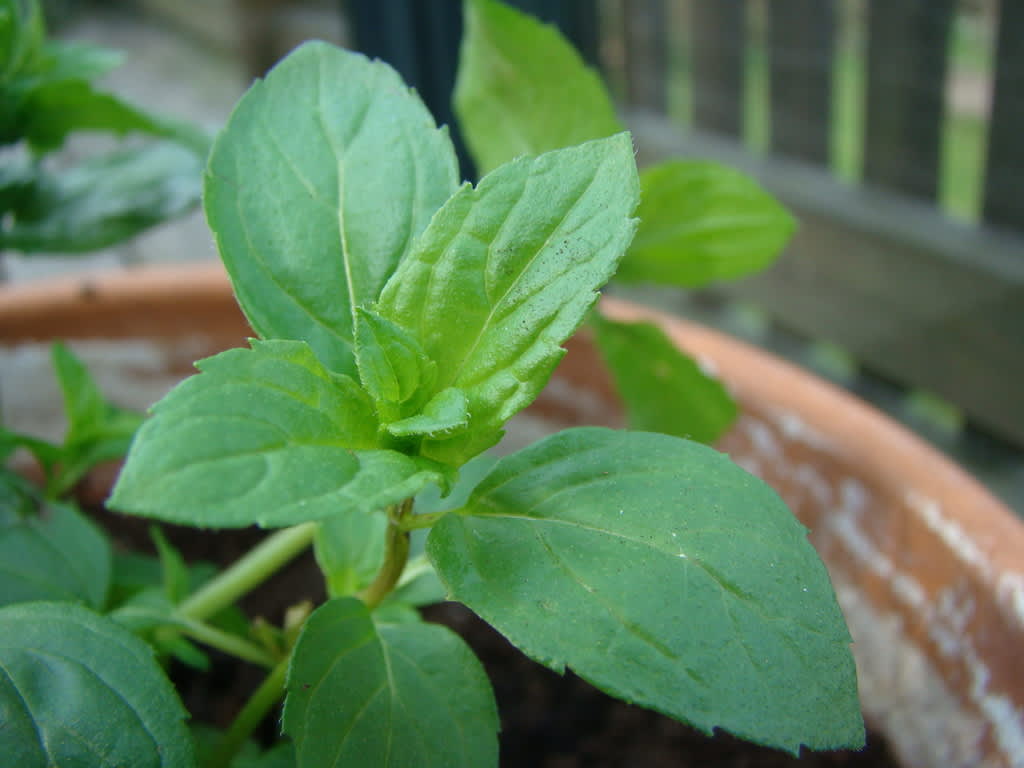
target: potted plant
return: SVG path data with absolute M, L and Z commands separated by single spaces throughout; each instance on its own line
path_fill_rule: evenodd
M 220 239 L 222 249 L 233 250 L 235 256 L 242 255 L 232 263 L 233 257 L 225 256 L 233 273 L 236 290 L 255 327 L 268 341 L 255 344 L 251 350 L 236 350 L 225 355 L 206 362 L 207 369 L 175 392 L 169 400 L 155 412 L 148 434 L 145 431 L 136 444 L 136 454 L 126 471 L 127 485 L 120 486 L 123 498 L 129 505 L 140 505 L 146 513 L 162 518 L 191 519 L 192 522 L 223 524 L 229 518 L 231 523 L 240 523 L 235 516 L 242 505 L 225 495 L 219 483 L 216 488 L 192 476 L 192 482 L 186 482 L 168 492 L 168 477 L 177 473 L 181 466 L 185 473 L 194 472 L 197 464 L 189 456 L 168 449 L 168 440 L 174 441 L 176 429 L 184 425 L 183 429 L 200 429 L 192 433 L 183 445 L 198 449 L 208 461 L 217 462 L 228 457 L 217 453 L 218 444 L 223 445 L 224 438 L 235 439 L 238 433 L 234 430 L 211 428 L 200 425 L 205 420 L 221 420 L 222 423 L 241 418 L 242 422 L 273 414 L 252 409 L 253 404 L 269 397 L 270 400 L 292 387 L 292 395 L 298 394 L 299 397 L 289 396 L 284 402 L 291 418 L 291 426 L 315 429 L 308 418 L 301 418 L 303 407 L 330 407 L 335 402 L 337 393 L 331 389 L 331 384 L 346 393 L 357 403 L 365 399 L 353 386 L 376 393 L 375 402 L 370 403 L 370 411 L 364 409 L 364 415 L 370 412 L 384 428 L 377 431 L 378 438 L 389 442 L 371 447 L 343 445 L 347 437 L 342 438 L 342 449 L 377 452 L 366 464 L 385 477 L 401 475 L 411 462 L 415 465 L 413 477 L 417 477 L 419 474 L 428 474 L 442 484 L 451 472 L 445 464 L 452 456 L 467 450 L 459 445 L 474 445 L 467 432 L 482 423 L 484 427 L 490 426 L 485 418 L 470 425 L 480 412 L 487 414 L 486 407 L 481 411 L 474 408 L 480 402 L 466 397 L 467 407 L 461 407 L 458 394 L 444 394 L 449 389 L 459 389 L 458 386 L 441 388 L 437 381 L 424 385 L 436 374 L 429 373 L 431 354 L 422 354 L 416 350 L 417 343 L 422 348 L 426 342 L 435 345 L 431 347 L 435 355 L 443 353 L 435 336 L 432 340 L 429 331 L 435 326 L 428 324 L 417 328 L 417 335 L 412 334 L 411 329 L 397 322 L 389 314 L 395 306 L 417 306 L 409 303 L 407 291 L 416 292 L 417 282 L 386 276 L 388 286 L 380 295 L 381 302 L 353 315 L 350 328 L 355 347 L 355 367 L 349 366 L 351 385 L 338 376 L 337 371 L 330 372 L 319 358 L 344 359 L 344 345 L 334 345 L 329 334 L 313 334 L 310 349 L 319 349 L 319 354 L 307 355 L 301 343 L 287 340 L 283 344 L 272 340 L 285 334 L 273 325 L 279 322 L 298 322 L 299 326 L 311 327 L 308 318 L 275 311 L 269 317 L 258 315 L 265 307 L 261 307 L 261 302 L 274 301 L 274 299 L 287 301 L 291 291 L 296 290 L 292 287 L 282 289 L 284 296 L 275 296 L 272 288 L 268 292 L 267 284 L 259 273 L 260 266 L 245 255 L 250 244 L 262 244 L 264 240 L 238 239 L 233 244 L 226 244 L 224 238 L 230 239 L 239 232 L 232 211 L 238 212 L 251 203 L 261 202 L 258 194 L 241 204 L 236 196 L 248 197 L 248 191 L 257 188 L 251 184 L 240 184 L 236 174 L 250 166 L 236 158 L 245 157 L 247 160 L 251 160 L 253 157 L 269 161 L 274 154 L 274 150 L 261 140 L 261 147 L 254 146 L 255 141 L 269 138 L 265 134 L 260 136 L 261 120 L 256 119 L 276 116 L 281 119 L 282 112 L 278 108 L 269 112 L 261 111 L 266 104 L 280 105 L 284 93 L 309 99 L 311 93 L 320 93 L 315 87 L 310 86 L 310 71 L 316 71 L 317 73 L 324 71 L 323 68 L 345 67 L 348 82 L 359 82 L 361 76 L 370 76 L 378 86 L 394 78 L 381 68 L 368 67 L 364 61 L 339 56 L 338 52 L 315 45 L 301 50 L 281 68 L 267 83 L 260 87 L 242 104 L 218 145 L 221 148 L 219 156 L 216 151 L 211 162 L 207 202 L 217 212 L 211 211 L 210 216 Z M 296 659 L 311 662 L 326 659 L 340 660 L 346 634 L 337 631 L 338 627 L 354 627 L 360 633 L 367 630 L 378 638 L 369 644 L 383 649 L 389 657 L 392 651 L 400 650 L 404 652 L 419 643 L 419 648 L 412 652 L 418 653 L 443 636 L 434 630 L 424 630 L 407 609 L 401 608 L 401 601 L 380 599 L 388 581 L 399 577 L 389 563 L 401 558 L 402 528 L 416 528 L 403 519 L 444 531 L 444 526 L 461 525 L 464 517 L 472 524 L 473 518 L 481 516 L 486 526 L 492 523 L 487 515 L 493 513 L 492 502 L 500 501 L 486 495 L 488 485 L 500 489 L 505 483 L 499 482 L 502 470 L 510 475 L 508 476 L 508 482 L 525 486 L 524 491 L 535 493 L 538 509 L 544 510 L 546 503 L 542 494 L 537 494 L 541 483 L 536 482 L 536 478 L 528 475 L 532 466 L 537 469 L 550 465 L 547 454 L 537 463 L 538 451 L 545 452 L 566 444 L 559 441 L 588 439 L 590 435 L 602 437 L 618 435 L 632 440 L 628 433 L 574 432 L 551 439 L 531 451 L 531 449 L 488 469 L 477 464 L 463 472 L 460 481 L 465 482 L 475 469 L 490 475 L 471 493 L 466 489 L 468 499 L 464 496 L 458 500 L 462 491 L 457 482 L 452 497 L 456 499 L 457 511 L 453 511 L 451 508 L 446 511 L 435 506 L 432 510 L 429 505 L 440 502 L 436 498 L 432 500 L 421 495 L 416 503 L 418 514 L 412 515 L 403 502 L 389 517 L 357 514 L 346 515 L 332 513 L 325 517 L 323 521 L 311 527 L 305 524 L 273 536 L 269 545 L 255 551 L 253 556 L 242 559 L 241 564 L 209 582 L 191 595 L 187 587 L 182 589 L 180 569 L 172 553 L 164 553 L 164 583 L 156 596 L 153 592 L 138 593 L 129 601 L 114 609 L 116 620 L 146 636 L 163 653 L 188 654 L 180 644 L 182 638 L 193 638 L 217 647 L 217 644 L 228 644 L 236 652 L 248 654 L 257 664 L 269 664 L 277 658 L 291 658 L 293 674 L 289 695 L 293 702 L 291 725 L 302 729 L 313 727 L 310 724 L 324 711 L 323 701 L 313 704 L 316 693 L 306 694 L 304 674 L 312 674 L 315 677 L 319 672 L 306 666 L 297 666 Z M 224 608 L 224 600 L 246 586 L 246 580 L 265 575 L 273 566 L 270 563 L 283 556 L 288 556 L 310 537 L 317 538 L 317 549 L 333 593 L 340 596 L 327 604 L 328 610 L 321 609 L 308 619 L 302 608 L 292 614 L 292 620 L 278 632 L 264 630 L 252 633 L 222 630 L 223 634 L 216 634 L 219 627 L 205 620 Z M 550 162 L 556 168 L 568 158 L 574 157 L 590 169 L 590 161 L 604 153 L 604 158 L 615 157 L 615 139 L 568 152 L 544 155 L 540 159 L 524 160 L 507 167 L 503 173 L 497 173 L 477 190 L 463 189 L 444 204 L 420 236 L 411 252 L 415 258 L 401 260 L 410 266 L 400 266 L 395 274 L 414 274 L 417 268 L 425 268 L 439 262 L 431 262 L 431 248 L 437 246 L 437 240 L 431 240 L 427 234 L 433 234 L 434 236 L 444 233 L 445 216 L 458 216 L 465 208 L 460 207 L 469 204 L 470 211 L 480 199 L 503 200 L 494 190 L 502 190 L 501 179 L 516 178 L 516 172 Z M 53 642 L 52 627 L 48 638 L 46 624 L 52 622 L 64 629 L 67 638 L 74 638 L 84 628 L 116 641 L 125 649 L 132 650 L 133 643 L 124 640 L 124 634 L 111 626 L 111 623 L 81 609 L 59 609 L 45 606 L 29 609 L 22 607 L 13 614 L 16 619 L 12 623 L 17 629 L 14 633 L 15 641 L 4 646 L 9 649 L 16 648 L 18 636 L 33 632 L 32 641 L 43 644 Z M 242 744 L 258 714 L 267 707 L 276 696 L 282 673 L 282 662 L 277 662 L 274 673 L 267 678 L 268 682 L 257 690 L 250 704 L 220 743 L 221 754 L 216 759 L 225 758 Z M 564 459 L 566 471 L 579 473 L 575 479 L 583 479 L 588 471 L 596 473 L 593 478 L 595 485 L 607 493 L 585 499 L 581 497 L 575 500 L 584 502 L 582 506 L 591 506 L 598 511 L 613 499 L 612 492 L 615 474 L 623 469 L 622 462 L 642 459 L 640 443 L 630 445 L 630 456 L 616 456 L 614 464 L 603 469 L 596 463 L 589 470 L 577 464 L 574 451 L 573 455 L 563 455 L 563 459 L 558 458 L 558 450 L 552 455 L 557 462 Z M 316 456 L 314 453 L 304 455 L 304 459 L 293 472 L 286 472 L 279 478 L 298 494 L 308 494 L 314 489 L 314 484 L 323 482 L 327 475 L 314 473 L 298 482 L 301 473 L 316 468 L 316 462 L 323 462 L 323 456 Z M 542 396 L 537 405 L 565 413 L 567 406 L 576 407 L 601 397 L 602 385 L 593 383 L 585 390 L 589 397 L 559 397 L 559 389 L 549 390 L 549 396 Z M 557 606 L 532 605 L 538 598 L 542 602 L 544 599 L 558 600 L 557 592 L 531 593 L 527 585 L 506 580 L 504 589 L 510 587 L 530 601 L 529 607 L 541 610 L 535 615 L 525 620 L 543 622 L 544 613 L 566 616 L 573 614 L 550 609 Z M 124 287 L 124 282 L 120 282 L 116 279 L 110 283 L 95 281 L 87 292 L 76 299 L 102 312 L 112 294 Z M 417 591 L 431 593 L 430 571 L 426 568 L 424 559 L 416 561 L 420 571 L 405 571 L 407 581 L 398 588 L 399 598 L 404 594 L 407 597 Z M 395 109 L 407 109 L 406 116 L 417 113 L 414 100 L 401 87 L 375 87 L 373 93 L 381 98 L 393 98 L 395 101 L 389 103 L 391 114 Z M 685 445 L 692 455 L 710 458 L 715 454 L 694 444 L 687 444 L 672 438 L 655 438 L 659 449 L 652 461 L 663 461 L 671 456 L 672 449 Z M 493 717 L 489 716 L 489 706 L 484 701 L 474 703 L 472 699 L 476 694 L 464 698 L 470 721 L 479 729 L 483 720 L 487 727 L 493 727 Z M 458 648 L 449 636 L 439 642 L 451 650 L 435 660 L 437 666 L 426 665 L 431 669 L 443 669 L 447 664 L 457 659 L 465 662 L 462 674 L 473 665 Z M 140 673 L 135 681 L 126 684 L 151 685 L 153 707 L 168 705 L 167 688 L 153 683 L 151 664 L 145 674 Z M 390 558 L 378 549 L 375 556 L 370 558 L 371 567 L 366 568 L 365 552 L 372 552 L 376 548 L 371 544 L 360 550 L 361 558 L 346 545 L 367 535 L 371 543 L 375 536 L 384 541 L 383 551 L 392 553 Z M 299 369 L 286 369 L 299 376 L 296 378 L 286 374 L 283 379 L 275 372 L 273 352 L 287 351 L 291 357 L 285 356 L 286 365 L 297 361 L 303 369 L 315 375 L 310 379 Z M 691 478 L 679 470 L 677 462 L 667 462 L 664 467 L 666 474 L 677 479 L 686 478 L 686 493 L 693 493 L 707 478 Z M 733 478 L 743 478 L 741 482 L 715 491 L 715 503 L 727 503 L 730 488 L 734 491 L 746 482 L 746 488 L 755 494 L 765 493 L 758 485 L 749 485 L 750 480 L 736 473 Z M 443 314 L 435 312 L 452 300 L 445 289 L 440 294 L 430 294 L 431 302 L 421 303 L 418 306 L 433 309 L 436 314 L 442 314 L 442 321 L 450 323 L 457 321 L 455 318 L 443 319 Z M 161 718 L 157 709 L 156 717 L 172 725 L 153 734 L 161 738 L 170 738 L 180 749 L 181 744 L 187 744 L 179 732 L 173 733 L 175 716 Z M 186 499 L 196 500 L 187 494 L 215 493 L 222 495 L 212 501 L 208 497 L 192 508 L 190 504 L 179 506 L 170 493 L 185 494 Z M 439 390 L 433 396 L 414 391 L 402 400 L 388 399 L 387 392 L 407 393 L 415 378 L 429 390 L 433 387 Z M 317 743 L 307 743 L 305 756 L 300 745 L 297 759 L 308 764 L 323 764 L 316 751 L 320 747 L 319 740 L 315 740 Z M 212 286 L 206 295 L 212 308 L 219 297 L 222 307 L 227 306 L 230 309 L 230 299 L 227 299 L 224 283 Z M 366 612 L 351 598 L 345 598 L 344 596 L 361 590 L 364 605 L 378 603 L 369 625 L 361 618 Z M 267 219 L 274 213 L 275 206 L 260 208 L 258 205 L 240 218 L 251 221 L 254 214 L 257 219 Z M 462 538 L 471 542 L 474 539 L 491 537 L 498 543 L 504 534 L 493 530 L 472 530 L 471 536 Z M 427 752 L 417 752 L 415 764 L 429 764 L 430 749 L 441 749 L 450 745 L 438 745 L 437 740 L 428 740 Z M 146 335 L 160 332 L 168 326 L 161 326 L 162 321 L 153 318 L 149 328 L 120 329 Z M 530 225 L 517 233 L 527 242 L 520 247 L 520 258 L 523 249 L 537 248 L 535 231 L 533 232 L 532 245 Z M 605 592 L 604 587 L 597 591 L 602 596 L 613 593 L 624 586 L 628 589 L 629 574 L 619 574 L 610 592 Z M 557 380 L 570 384 L 579 376 L 579 367 L 565 367 Z M 315 328 L 337 329 L 344 322 L 345 314 L 329 318 L 329 322 L 312 324 Z M 254 514 L 278 515 L 288 506 L 287 498 L 284 505 L 272 505 L 260 512 L 258 503 L 252 511 Z M 628 222 L 629 213 L 607 213 L 611 206 L 601 206 L 600 219 L 619 218 L 622 222 Z M 325 447 L 316 441 L 299 440 L 285 446 L 303 449 Z M 239 484 L 234 487 L 242 495 L 251 493 L 251 485 L 238 475 L 233 476 Z M 278 167 L 276 174 L 269 174 L 277 182 L 284 182 L 294 170 Z M 451 553 L 451 550 L 437 549 L 444 546 L 445 537 L 437 538 L 430 553 L 437 563 L 438 551 Z M 339 740 L 336 732 L 328 735 L 334 738 L 333 747 L 352 748 L 343 733 Z M 795 435 L 793 411 L 778 423 Z M 247 378 L 246 363 L 265 366 L 258 376 Z M 145 303 L 159 301 L 157 293 L 137 295 L 132 300 Z M 681 330 L 661 318 L 653 318 L 659 322 L 659 328 L 668 329 L 670 334 L 678 334 Z M 433 137 L 434 142 L 438 142 L 437 135 L 426 119 L 419 122 L 425 134 Z M 617 321 L 637 320 L 613 308 L 608 314 Z M 525 639 L 520 641 L 529 646 L 535 655 L 546 655 L 533 644 L 536 640 Z M 341 164 L 358 179 L 360 170 L 357 159 L 354 165 Z M 372 232 L 352 230 L 367 242 L 373 243 Z M 513 345 L 505 344 L 514 337 L 514 332 L 505 337 L 503 334 L 499 348 L 510 348 Z M 354 200 L 353 205 L 375 209 L 370 204 L 369 194 L 366 200 Z M 236 323 L 233 333 L 241 332 L 238 315 L 229 315 L 229 322 Z M 145 481 L 155 477 L 165 485 L 158 490 Z M 220 386 L 226 384 L 231 393 L 225 400 L 215 401 L 224 391 Z M 263 757 L 264 760 L 289 759 L 278 752 Z M 466 315 L 457 318 L 460 331 L 470 322 Z M 374 666 L 372 664 L 357 667 L 361 675 L 369 669 L 372 677 Z M 409 676 L 404 676 L 406 683 L 387 689 L 392 695 L 408 683 Z M 498 563 L 502 562 L 500 545 L 492 549 Z M 595 678 L 607 674 L 607 669 L 587 672 Z M 471 682 L 476 693 L 481 690 L 479 675 Z M 312 384 L 312 389 L 305 392 L 295 389 L 296 382 L 301 386 Z M 378 140 L 388 140 L 382 131 L 370 133 Z M 571 498 L 575 491 L 571 482 L 564 492 Z M 806 430 L 802 436 L 820 438 L 822 435 Z M 526 571 L 517 571 L 516 574 L 523 579 L 534 575 Z M 333 630 L 327 630 L 325 622 L 333 620 L 337 626 Z M 642 640 L 643 626 L 635 626 L 636 636 Z M 581 621 L 592 620 L 585 611 L 577 616 Z M 618 687 L 604 678 L 598 681 L 607 687 Z M 416 449 L 410 447 L 409 437 L 419 440 Z M 617 141 L 619 158 L 623 155 L 621 137 Z M 524 635 L 518 629 L 509 633 L 529 638 L 529 630 Z M 290 506 L 308 509 L 310 500 L 306 504 L 296 503 Z M 368 753 L 362 744 L 358 753 L 365 758 Z M 339 453 L 334 457 L 344 464 L 348 460 Z M 629 196 L 628 186 L 615 192 Z M 721 463 L 720 458 L 713 458 L 718 467 L 732 466 Z M 408 315 L 402 315 L 403 323 L 413 324 Z M 403 407 L 420 412 L 411 414 L 403 413 Z M 295 140 L 302 140 L 301 131 L 290 137 Z M 294 219 L 296 211 L 302 210 L 300 205 L 289 212 Z M 309 684 L 318 691 L 330 683 L 320 685 Z M 522 542 L 516 543 L 516 535 L 513 532 L 511 540 L 517 548 Z M 316 69 L 302 69 L 309 66 L 310 61 L 316 62 Z M 365 495 L 359 496 L 355 503 L 365 503 Z M 323 212 L 305 211 L 315 218 Z M 660 530 L 668 543 L 666 534 L 679 531 Z M 310 644 L 323 638 L 325 646 Z M 520 274 L 526 275 L 526 280 L 533 276 L 527 269 Z M 750 434 L 764 435 L 757 429 L 751 428 Z M 681 562 L 689 557 L 679 558 L 673 549 L 673 557 Z M 176 753 L 181 760 L 188 760 L 183 752 Z M 289 727 L 288 709 L 285 712 L 285 725 Z M 502 273 L 492 273 L 494 279 L 502 279 Z M 374 683 L 366 677 L 359 678 L 366 684 Z M 557 281 L 541 281 L 542 285 L 555 284 Z M 763 572 L 776 567 L 769 562 Z M 346 276 L 342 285 L 353 285 Z M 745 398 L 744 385 L 740 387 L 740 396 Z M 296 640 L 296 630 L 301 626 L 304 627 Z M 545 217 L 550 215 L 550 207 L 543 210 Z M 575 359 L 581 359 L 579 350 L 574 351 Z M 551 479 L 560 483 L 559 472 Z M 284 187 L 276 184 L 275 195 Z M 602 558 L 602 563 L 612 562 L 612 558 Z M 772 406 L 771 400 L 766 408 L 770 415 Z M 342 476 L 341 471 L 330 475 L 337 478 Z M 264 518 L 272 524 L 280 519 Z M 471 593 L 475 577 L 469 579 Z M 557 584 L 557 579 L 548 579 L 549 584 Z M 278 424 L 289 426 L 287 418 Z M 739 471 L 731 468 L 725 471 L 730 474 Z M 516 567 L 519 564 L 517 557 L 515 562 L 507 564 Z M 650 468 L 643 462 L 642 473 Z M 327 381 L 327 385 L 321 385 L 317 378 Z M 675 515 L 670 518 L 674 522 L 681 522 Z M 543 245 L 535 252 L 543 255 Z M 778 519 L 788 519 L 781 511 Z M 302 498 L 290 497 L 295 502 L 301 502 Z M 266 231 L 275 235 L 272 225 Z M 288 281 L 271 280 L 279 285 Z M 477 230 L 472 230 L 474 237 L 480 236 Z M 291 750 L 288 744 L 283 747 L 285 752 Z M 317 397 L 305 397 L 316 391 Z M 691 468 L 701 463 L 696 461 L 690 464 Z M 771 508 L 776 502 L 764 502 Z M 515 605 L 515 601 L 504 601 L 508 605 Z M 626 663 L 634 656 L 626 654 Z M 390 230 L 384 228 L 384 239 Z M 362 482 L 358 479 L 358 470 L 355 476 L 355 482 Z M 445 249 L 439 248 L 440 255 L 444 255 Z M 513 253 L 502 254 L 512 259 Z M 326 278 L 323 283 L 331 283 L 331 278 Z M 418 637 L 420 640 L 410 641 L 410 637 Z M 754 371 L 765 376 L 764 370 Z M 517 478 L 517 472 L 527 471 Z M 729 558 L 735 568 L 735 558 Z M 360 186 L 369 193 L 371 188 Z M 331 441 L 327 440 L 326 447 L 331 447 Z M 359 735 L 367 735 L 365 730 L 359 732 Z M 139 658 L 146 661 L 144 652 Z M 239 250 L 239 242 L 246 244 Z M 509 250 L 514 251 L 516 246 L 509 246 Z M 449 407 L 453 402 L 460 407 Z M 434 635 L 430 640 L 425 640 L 428 635 Z M 627 506 L 620 507 L 624 514 Z M 315 372 L 322 369 L 323 376 Z M 315 649 L 304 653 L 302 649 Z M 492 197 L 483 195 L 486 190 Z M 592 226 L 602 226 L 600 221 Z M 681 547 L 680 553 L 688 555 Z M 589 666 L 593 660 L 584 661 Z M 287 260 L 276 265 L 288 264 Z M 472 384 L 472 376 L 466 380 Z M 653 502 L 651 506 L 657 506 L 659 502 Z M 457 570 L 463 570 L 457 562 Z M 628 584 L 620 584 L 624 578 Z M 733 596 L 742 599 L 743 594 Z M 595 153 L 597 146 L 602 152 Z M 466 425 L 460 423 L 465 417 Z M 174 485 L 173 477 L 170 480 L 171 486 Z M 689 583 L 683 586 L 696 587 Z M 310 231 L 305 231 L 303 235 L 309 235 Z M 459 538 L 455 537 L 455 543 L 458 544 Z M 177 468 L 175 462 L 182 462 Z M 475 512 L 474 505 L 480 505 Z M 594 655 L 600 657 L 600 650 Z M 828 713 L 830 719 L 835 713 Z M 168 757 L 168 764 L 174 764 Z M 611 515 L 613 523 L 616 515 Z M 794 537 L 800 539 L 799 532 Z M 799 703 L 789 703 L 799 707 Z M 564 324 L 574 325 L 571 321 Z M 544 660 L 554 661 L 551 657 Z M 385 419 L 394 419 L 385 423 Z M 152 714 L 153 710 L 143 714 Z M 487 405 L 486 397 L 482 400 Z M 339 366 L 343 366 L 343 363 L 337 363 Z M 363 73 L 360 73 L 360 69 L 363 69 Z M 574 649 L 570 649 L 570 652 L 574 652 Z

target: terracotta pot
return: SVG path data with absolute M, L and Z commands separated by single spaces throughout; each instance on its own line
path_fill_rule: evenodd
M 886 735 L 907 767 L 1024 767 L 1024 666 L 1015 658 L 1024 646 L 1024 524 L 947 459 L 867 405 L 803 371 L 723 335 L 648 310 L 606 299 L 602 309 L 614 318 L 656 321 L 684 348 L 717 370 L 739 399 L 744 415 L 719 447 L 774 486 L 811 531 L 811 539 L 828 566 L 854 638 L 864 711 L 870 723 Z M 89 279 L 0 290 L 0 385 L 9 422 L 16 427 L 23 413 L 44 413 L 34 395 L 49 395 L 28 369 L 45 367 L 44 343 L 55 338 L 71 339 L 89 362 L 103 365 L 102 386 L 126 404 L 143 407 L 189 370 L 191 360 L 240 343 L 250 334 L 219 264 L 187 268 L 148 268 Z M 621 409 L 591 343 L 584 335 L 574 339 L 549 388 L 515 425 L 525 435 L 581 423 L 622 425 Z

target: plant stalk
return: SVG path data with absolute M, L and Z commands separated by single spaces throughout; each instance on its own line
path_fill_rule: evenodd
M 231 605 L 265 580 L 272 574 L 306 549 L 312 541 L 317 529 L 317 523 L 310 522 L 282 530 L 268 537 L 239 560 L 190 596 L 179 605 L 176 614 L 186 620 L 205 620 Z
M 192 639 L 248 662 L 272 669 L 278 660 L 263 648 L 242 638 L 199 621 L 191 620 L 185 620 L 173 627 Z
M 374 580 L 359 596 L 371 610 L 375 607 L 394 589 L 400 578 L 407 562 L 409 550 L 409 532 L 403 528 L 402 522 L 411 514 L 413 499 L 409 498 L 396 507 L 388 508 L 388 525 L 385 535 L 385 559 Z
M 235 719 L 210 759 L 209 766 L 213 768 L 228 768 L 237 753 L 250 737 L 253 731 L 282 696 L 284 691 L 290 655 L 277 664 L 259 687 L 253 694 Z

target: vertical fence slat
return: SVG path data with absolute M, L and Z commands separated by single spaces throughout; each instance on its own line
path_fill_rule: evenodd
M 1024 4 L 1018 0 L 1003 0 L 1000 14 L 993 105 L 989 137 L 983 215 L 985 221 L 997 226 L 1024 231 Z
M 864 180 L 919 198 L 935 201 L 938 189 L 948 43 L 954 0 L 870 0 L 868 7 L 868 51 Z
M 626 79 L 628 100 L 632 105 L 646 108 L 665 114 L 668 108 L 668 58 L 667 13 L 664 0 L 637 0 L 627 5 L 624 17 L 624 35 L 626 47 Z
M 829 164 L 829 127 L 831 111 L 832 64 L 835 35 L 835 0 L 772 0 L 767 5 L 771 112 L 771 148 L 775 152 L 825 166 Z
M 692 4 L 692 22 L 691 37 L 694 84 L 693 97 L 694 124 L 700 129 L 736 137 L 742 134 L 743 69 L 746 38 L 745 15 L 746 3 L 742 0 L 698 0 Z

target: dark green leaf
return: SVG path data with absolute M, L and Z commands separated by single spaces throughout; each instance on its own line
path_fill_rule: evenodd
M 497 765 L 497 714 L 491 688 L 481 665 L 466 644 L 448 629 L 435 625 L 408 623 L 376 626 L 364 604 L 349 597 L 325 603 L 308 619 L 296 645 L 289 670 L 283 720 L 284 732 L 293 738 L 299 767 L 328 768 L 351 765 L 429 768 L 484 768 Z
M 576 51 L 555 28 L 494 0 L 467 0 L 465 7 L 465 28 L 454 99 L 460 125 L 481 175 L 520 155 L 534 155 L 618 133 L 623 130 L 599 75 L 585 65 Z
M 54 504 L 45 509 L 42 516 L 7 517 L 5 524 L 0 525 L 0 605 L 45 600 L 83 602 L 98 609 L 105 605 L 111 580 L 112 556 L 110 543 L 99 529 L 71 506 Z
M 87 80 L 71 79 L 44 83 L 29 93 L 22 108 L 23 114 L 19 130 L 35 151 L 44 152 L 59 148 L 68 134 L 74 131 L 104 131 L 120 135 L 130 132 L 140 132 L 162 136 L 168 133 L 160 121 L 110 94 L 95 90 Z
M 630 427 L 638 430 L 655 431 L 710 443 L 719 438 L 734 421 L 738 413 L 737 407 L 720 381 L 704 372 L 693 359 L 686 356 L 658 327 L 648 323 L 622 323 L 596 314 L 592 317 L 599 349 L 613 376 L 616 388 L 626 407 Z
M 191 739 L 183 721 L 187 715 L 165 675 L 154 659 L 152 650 L 119 625 L 84 608 L 67 603 L 36 603 L 0 607 L 0 709 L 4 714 L 0 737 L 0 751 L 6 763 L 24 768 L 49 768 L 53 766 L 131 766 L 135 768 L 188 768 L 195 765 Z
M 767 486 L 709 447 L 668 436 L 584 427 L 560 433 L 499 462 L 461 511 L 450 513 L 432 528 L 427 550 L 451 597 L 467 604 L 530 656 L 560 672 L 566 666 L 611 694 L 684 720 L 707 732 L 719 726 L 742 737 L 797 753 L 801 744 L 814 748 L 860 747 L 864 739 L 850 640 L 825 568 L 806 539 L 806 531 Z
M 31 194 L 23 196 L 21 205 L 0 229 L 0 248 L 20 251 L 75 252 L 90 251 L 117 243 L 135 235 L 147 228 L 188 211 L 199 201 L 202 156 L 179 145 L 162 142 L 121 150 L 96 158 L 56 175 L 40 172 Z
M 753 181 L 738 171 L 707 161 L 674 160 L 644 169 L 640 176 L 642 192 L 637 215 L 642 219 L 635 238 L 616 277 L 626 281 L 649 281 L 667 284 L 697 287 L 713 282 L 738 278 L 760 270 L 772 263 L 780 253 L 795 229 L 795 222 L 785 209 Z
M 438 364 L 437 391 L 456 386 L 469 400 L 469 429 L 453 437 L 424 440 L 421 454 L 456 467 L 495 443 L 506 420 L 534 400 L 564 352 L 559 345 L 573 333 L 613 272 L 634 231 L 635 221 L 629 217 L 638 199 L 632 146 L 628 133 L 614 137 L 509 163 L 484 178 L 475 190 L 466 185 L 442 207 L 382 292 L 377 311 L 418 337 L 427 355 Z
M 153 415 L 138 433 L 109 504 L 131 514 L 214 527 L 293 525 L 308 520 L 324 519 L 347 511 L 371 512 L 410 497 L 430 482 L 444 482 L 433 466 L 398 453 L 378 448 L 378 423 L 368 395 L 350 378 L 327 371 L 304 342 L 280 340 L 252 341 L 252 349 L 232 349 L 196 364 L 202 372 L 184 381 L 153 407 Z
M 457 164 L 446 130 L 438 130 L 428 111 L 388 65 L 322 43 L 307 43 L 292 53 L 242 98 L 212 151 L 205 184 L 205 209 L 240 302 L 252 326 L 264 337 L 305 339 L 331 369 L 356 376 L 352 347 L 354 309 L 376 299 L 383 285 L 435 212 L 457 187 Z

